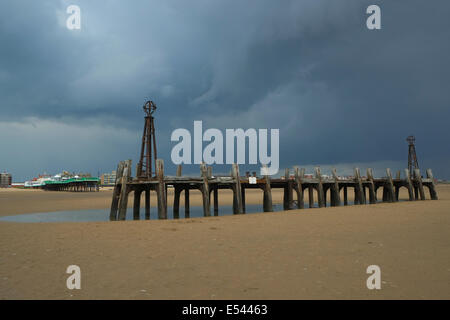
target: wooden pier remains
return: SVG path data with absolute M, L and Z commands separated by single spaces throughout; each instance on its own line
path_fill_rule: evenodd
M 386 177 L 374 178 L 372 169 L 367 169 L 366 176 L 362 176 L 359 169 L 355 167 L 353 177 L 340 178 L 333 168 L 331 177 L 322 175 L 319 167 L 315 168 L 313 177 L 305 175 L 305 170 L 295 166 L 293 170 L 286 169 L 285 175 L 280 178 L 271 178 L 270 176 L 256 177 L 257 174 L 241 176 L 238 165 L 233 163 L 230 176 L 213 176 L 211 167 L 204 164 L 200 164 L 200 173 L 198 177 L 182 176 L 182 167 L 178 166 L 176 176 L 165 176 L 164 171 L 164 164 L 162 159 L 156 159 L 156 175 L 150 178 L 132 177 L 132 160 L 121 161 L 118 166 L 110 213 L 110 220 L 125 220 L 129 194 L 134 192 L 133 216 L 136 220 L 140 219 L 141 195 L 145 191 L 145 219 L 150 219 L 150 192 L 155 192 L 157 196 L 158 219 L 167 219 L 167 190 L 168 186 L 174 187 L 173 219 L 180 219 L 180 197 L 183 192 L 185 199 L 184 218 L 190 218 L 190 209 L 189 196 L 190 190 L 198 190 L 202 193 L 203 207 L 203 213 L 205 217 L 211 216 L 211 195 L 213 195 L 213 216 L 219 216 L 218 198 L 221 190 L 230 189 L 233 193 L 233 214 L 244 214 L 246 210 L 245 193 L 246 189 L 260 189 L 262 193 L 263 212 L 273 212 L 272 195 L 272 189 L 281 187 L 284 191 L 283 202 L 283 210 L 305 209 L 304 196 L 306 189 L 309 195 L 309 207 L 313 207 L 316 199 L 319 207 L 348 205 L 348 189 L 353 188 L 355 196 L 354 203 L 361 205 L 378 203 L 377 190 L 382 187 L 382 202 L 398 202 L 400 188 L 407 188 L 410 201 L 425 200 L 425 186 L 429 191 L 429 196 L 433 201 L 438 199 L 433 175 L 431 169 L 426 170 L 426 177 L 422 177 L 418 168 L 411 178 L 409 169 L 405 169 L 402 179 L 399 171 L 394 179 L 390 169 L 386 169 Z M 343 190 L 343 199 L 340 197 Z

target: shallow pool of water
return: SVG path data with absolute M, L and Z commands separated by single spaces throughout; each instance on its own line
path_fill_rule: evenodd
M 0 221 L 31 223 L 48 222 L 82 222 L 105 221 L 109 221 L 110 209 L 96 209 L 94 210 L 85 210 L 63 211 L 38 213 L 24 214 L 0 217 Z M 203 217 L 203 206 L 190 206 L 190 217 L 192 218 Z M 246 205 L 246 213 L 255 213 L 264 211 L 262 205 Z M 232 214 L 232 206 L 219 206 L 219 216 Z M 158 219 L 157 207 L 151 207 L 150 220 Z M 133 220 L 133 208 L 127 208 L 126 220 Z M 173 219 L 173 208 L 168 206 L 168 219 Z M 145 220 L 145 208 L 141 208 L 140 213 L 140 219 Z M 282 205 L 273 205 L 274 212 L 282 210 Z M 184 218 L 184 208 L 180 207 L 180 218 Z M 211 207 L 211 215 L 214 215 L 213 210 Z
M 82 210 L 64 211 L 22 214 L 0 217 L 0 221 L 29 223 L 50 222 L 93 222 L 110 221 L 109 217 L 110 209 L 95 209 L 91 210 Z M 194 218 L 203 217 L 203 206 L 190 206 L 190 218 Z M 246 213 L 250 214 L 263 212 L 263 206 L 261 205 L 248 204 L 246 207 Z M 228 206 L 219 206 L 219 216 L 228 215 L 232 215 L 232 205 Z M 157 207 L 151 207 L 150 219 L 154 220 L 158 219 Z M 133 208 L 127 208 L 126 220 L 133 220 Z M 283 204 L 273 204 L 273 211 L 279 211 L 283 210 Z M 168 219 L 173 219 L 173 209 L 170 205 L 168 208 Z M 141 208 L 140 213 L 140 220 L 145 220 L 145 208 Z M 184 218 L 184 207 L 181 205 L 179 214 L 180 219 Z M 305 209 L 309 207 L 308 203 L 305 203 Z M 213 207 L 211 207 L 211 215 L 214 215 L 213 211 Z M 349 202 L 349 205 L 353 205 L 353 202 Z M 315 202 L 314 207 L 319 206 Z

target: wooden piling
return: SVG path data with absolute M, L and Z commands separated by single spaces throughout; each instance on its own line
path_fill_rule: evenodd
M 421 174 L 419 169 L 414 169 L 414 176 L 415 182 L 419 191 L 420 198 L 421 200 L 425 200 L 425 195 L 423 187 Z
M 139 220 L 140 218 L 140 202 L 142 190 L 141 189 L 137 189 L 134 191 L 134 195 L 133 212 L 133 216 L 134 220 Z
M 157 192 L 158 218 L 161 219 L 167 219 L 167 200 L 166 187 L 164 179 L 164 163 L 162 159 L 156 159 L 156 174 L 158 182 L 157 187 Z
M 344 206 L 347 206 L 348 204 L 348 195 L 347 186 L 344 186 L 343 189 L 344 202 Z
M 337 175 L 336 170 L 334 167 L 332 170 L 332 174 L 334 181 L 334 183 L 331 188 L 331 206 L 340 206 L 341 204 L 338 176 Z
M 296 184 L 296 188 L 295 188 L 297 195 L 297 208 L 299 209 L 303 209 L 304 207 L 303 191 L 302 186 L 302 181 L 304 174 L 304 170 L 303 168 L 301 172 L 298 167 L 294 167 L 295 180 Z
M 131 173 L 131 160 L 128 160 L 124 162 L 124 164 L 123 175 L 121 179 L 121 188 L 119 202 L 119 206 L 118 219 L 121 220 L 125 220 L 126 218 L 127 207 L 128 201 L 128 196 L 129 192 L 128 183 L 130 179 Z
M 179 219 L 179 213 L 180 197 L 182 189 L 179 187 L 174 186 L 174 196 L 173 213 L 173 218 L 175 219 Z
M 292 208 L 293 198 L 293 181 L 290 180 L 290 172 L 289 168 L 285 168 L 285 178 L 286 184 L 284 188 L 283 206 L 283 210 L 290 210 L 294 208 Z
M 189 198 L 190 189 L 188 185 L 184 190 L 185 198 L 185 218 L 190 218 L 190 196 Z
M 438 197 L 435 185 L 435 183 L 432 171 L 431 169 L 427 169 L 426 171 L 427 179 L 430 179 L 431 181 L 431 182 L 428 186 L 430 194 L 431 199 L 434 200 L 438 200 Z
M 321 168 L 317 167 L 315 169 L 315 175 L 318 180 L 317 186 L 318 196 L 318 202 L 319 208 L 324 207 L 324 200 L 325 202 L 324 195 L 323 186 L 321 174 L 320 169 Z
M 314 189 L 312 185 L 311 184 L 308 186 L 309 208 L 313 208 L 314 206 Z
M 211 216 L 210 211 L 210 194 L 209 189 L 208 174 L 208 170 L 205 163 L 200 164 L 200 171 L 203 178 L 203 184 L 201 189 L 203 202 L 203 212 L 205 217 Z
M 242 209 L 242 213 L 246 214 L 246 207 L 245 192 L 245 188 L 242 184 L 241 187 L 241 193 Z
M 110 214 L 110 220 L 113 221 L 117 220 L 117 216 L 119 200 L 121 187 L 120 183 L 123 173 L 124 163 L 122 160 L 118 165 L 116 173 L 116 177 L 115 184 L 113 192 L 111 207 Z
M 214 216 L 218 216 L 218 189 L 216 186 L 213 191 L 214 195 L 213 193 L 214 199 Z
M 272 198 L 271 185 L 271 181 L 270 177 L 267 173 L 268 171 L 266 166 L 264 164 L 263 170 L 261 170 L 265 173 L 264 178 L 265 184 L 264 182 L 263 189 L 263 208 L 264 212 L 273 212 Z
M 394 186 L 391 172 L 390 168 L 387 168 L 386 171 L 387 177 L 386 186 L 386 190 L 387 194 L 386 197 L 387 202 L 394 202 L 396 201 L 394 191 Z
M 145 189 L 145 219 L 148 220 L 150 219 L 150 190 L 148 186 Z
M 240 181 L 239 168 L 238 164 L 232 164 L 232 176 L 234 180 L 233 191 L 233 214 L 240 214 L 243 212 L 242 203 L 241 185 Z
M 372 168 L 367 168 L 366 172 L 367 174 L 367 179 L 369 183 L 368 187 L 369 189 L 369 202 L 370 204 L 374 204 L 378 201 L 377 200 L 374 181 Z
M 405 185 L 408 190 L 409 200 L 411 201 L 415 200 L 413 186 L 410 175 L 410 173 L 409 169 L 406 169 L 404 170 L 405 174 Z
M 364 192 L 361 179 L 360 172 L 359 168 L 355 168 L 354 171 L 355 181 L 355 185 L 356 197 L 358 200 L 358 204 L 366 204 L 366 200 L 364 194 Z

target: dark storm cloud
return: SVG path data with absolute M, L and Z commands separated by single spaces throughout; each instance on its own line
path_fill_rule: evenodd
M 3 1 L 0 12 L 0 120 L 3 124 L 37 123 L 44 121 L 40 127 L 60 128 L 62 122 L 93 134 L 81 137 L 91 149 L 109 155 L 95 160 L 95 165 L 85 161 L 82 166 L 90 170 L 113 167 L 119 160 L 136 156 L 139 142 L 99 135 L 102 127 L 107 132 L 122 127 L 126 132 L 123 137 L 139 136 L 142 124 L 141 106 L 147 96 L 157 102 L 158 143 L 161 156 L 169 161 L 171 131 L 179 127 L 191 129 L 193 120 L 204 120 L 204 127 L 231 128 L 280 128 L 280 159 L 282 167 L 297 164 L 325 164 L 406 161 L 406 136 L 414 133 L 417 137 L 419 158 L 426 167 L 434 167 L 437 175 L 450 177 L 445 164 L 450 155 L 449 147 L 450 130 L 447 124 L 450 115 L 449 98 L 450 76 L 448 31 L 450 27 L 448 1 L 434 1 L 432 5 L 422 1 L 361 1 L 357 0 L 257 1 L 201 1 Z M 371 31 L 365 27 L 365 10 L 369 4 L 379 4 L 382 10 L 382 30 Z M 69 4 L 79 4 L 82 13 L 81 30 L 70 31 L 65 28 L 66 9 Z M 53 142 L 68 155 L 74 152 L 66 147 L 64 131 Z M 40 167 L 61 167 L 50 159 L 42 158 Z M 26 145 L 31 139 L 15 135 L 9 138 Z M 2 154 L 0 160 L 9 164 L 15 156 Z M 3 134 L 0 146 L 13 144 Z M 42 144 L 49 138 L 42 132 Z

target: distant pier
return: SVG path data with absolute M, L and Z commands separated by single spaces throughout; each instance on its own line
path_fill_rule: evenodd
M 214 216 L 219 216 L 219 190 L 228 189 L 233 191 L 233 214 L 245 214 L 246 208 L 245 193 L 246 189 L 260 189 L 262 193 L 263 212 L 273 212 L 272 195 L 272 189 L 277 188 L 284 190 L 283 203 L 283 210 L 304 209 L 304 194 L 308 191 L 309 207 L 313 207 L 316 199 L 319 207 L 348 205 L 348 192 L 353 188 L 354 196 L 354 204 L 377 204 L 377 190 L 382 187 L 382 202 L 397 202 L 399 198 L 399 190 L 403 187 L 407 189 L 410 201 L 426 200 L 425 187 L 429 192 L 429 199 L 438 200 L 433 174 L 430 168 L 426 170 L 426 177 L 423 178 L 419 169 L 415 169 L 412 177 L 409 170 L 405 169 L 402 175 L 399 170 L 393 178 L 390 168 L 386 169 L 386 176 L 381 178 L 374 178 L 372 169 L 367 169 L 366 177 L 362 177 L 359 169 L 355 168 L 353 178 L 340 178 L 333 168 L 331 177 L 325 177 L 320 173 L 320 168 L 316 167 L 313 177 L 305 177 L 305 169 L 296 167 L 290 170 L 286 168 L 284 177 L 278 178 L 272 178 L 268 176 L 257 177 L 248 173 L 244 176 L 240 175 L 238 164 L 232 164 L 230 176 L 213 176 L 211 167 L 204 164 L 200 164 L 200 175 L 196 177 L 182 176 L 182 166 L 178 166 L 176 176 L 165 176 L 163 159 L 156 159 L 156 176 L 144 179 L 131 176 L 132 160 L 120 162 L 117 169 L 116 181 L 113 193 L 110 215 L 110 221 L 125 220 L 129 194 L 134 192 L 133 215 L 135 220 L 140 219 L 141 195 L 145 192 L 145 219 L 150 219 L 150 192 L 155 192 L 157 196 L 158 219 L 167 219 L 167 188 L 169 184 L 174 187 L 173 219 L 180 219 L 180 197 L 184 192 L 184 218 L 190 218 L 190 202 L 189 198 L 190 190 L 198 190 L 202 193 L 203 207 L 203 213 L 205 217 L 211 216 L 211 206 Z
M 74 178 L 70 179 L 58 181 L 46 181 L 43 185 L 38 187 L 47 191 L 60 191 L 83 192 L 99 192 L 99 178 Z

